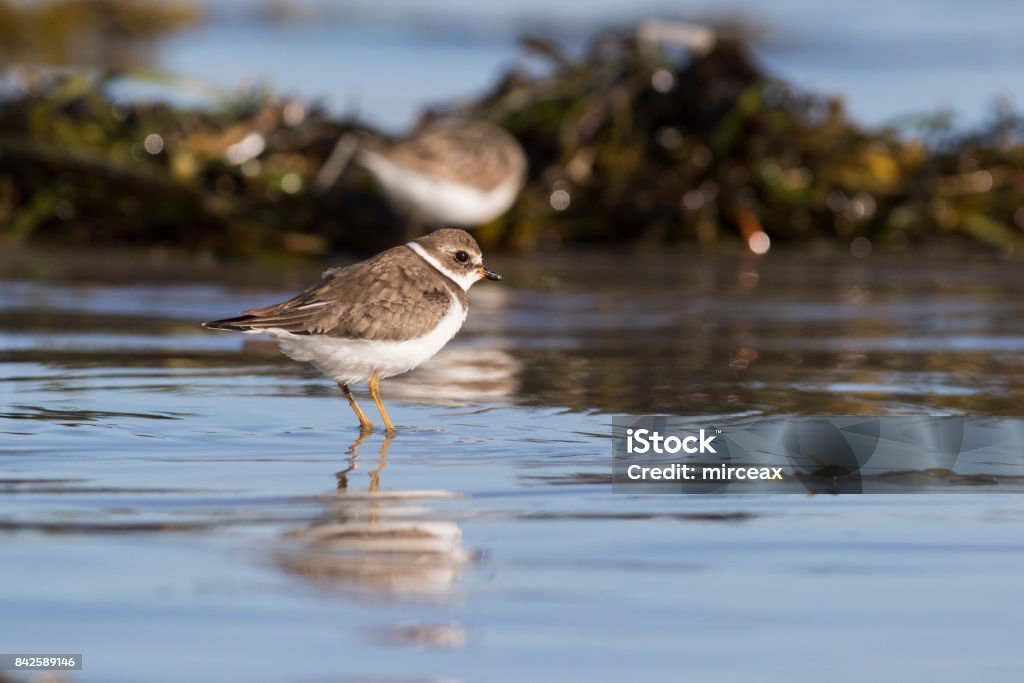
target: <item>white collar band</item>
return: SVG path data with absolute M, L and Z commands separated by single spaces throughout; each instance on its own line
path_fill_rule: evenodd
M 414 241 L 410 241 L 405 245 L 421 257 L 436 270 L 456 283 L 465 291 L 468 291 L 470 287 L 478 281 L 481 277 L 476 270 L 461 274 L 457 274 L 444 267 L 441 263 L 424 249 L 421 245 Z

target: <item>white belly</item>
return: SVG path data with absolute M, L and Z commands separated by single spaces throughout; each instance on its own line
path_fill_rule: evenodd
M 382 379 L 408 372 L 432 357 L 451 340 L 461 327 L 466 317 L 466 312 L 458 301 L 453 299 L 450 310 L 434 330 L 422 336 L 402 342 L 375 341 L 344 339 L 314 335 L 297 335 L 278 329 L 264 330 L 276 338 L 283 353 L 295 360 L 310 363 L 327 376 L 345 385 L 367 382 L 376 371 Z
M 520 188 L 520 178 L 512 176 L 491 191 L 482 191 L 471 186 L 444 180 L 422 173 L 398 166 L 385 158 L 371 153 L 363 153 L 362 162 L 374 175 L 393 201 L 411 208 L 424 220 L 433 224 L 471 226 L 487 223 L 505 212 L 514 201 Z

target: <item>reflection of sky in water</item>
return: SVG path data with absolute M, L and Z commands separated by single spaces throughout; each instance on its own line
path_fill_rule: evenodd
M 523 32 L 543 32 L 577 45 L 581 38 L 609 23 L 628 22 L 642 16 L 677 16 L 690 19 L 727 16 L 767 29 L 758 52 L 770 70 L 798 85 L 815 91 L 845 95 L 854 116 L 871 123 L 947 107 L 957 110 L 960 124 L 976 123 L 989 113 L 995 95 L 1014 97 L 1024 88 L 1024 41 L 1019 41 L 1019 28 L 1024 22 L 1024 5 L 993 0 L 971 3 L 912 1 L 897 4 L 880 0 L 844 4 L 789 0 L 774 3 L 693 1 L 682 3 L 652 1 L 626 10 L 622 2 L 567 0 L 554 4 L 538 0 L 487 3 L 447 0 L 426 5 L 408 0 L 379 3 L 305 2 L 306 12 L 284 25 L 256 22 L 240 8 L 252 5 L 234 0 L 212 0 L 211 24 L 197 31 L 174 38 L 160 48 L 160 64 L 173 72 L 226 85 L 270 81 L 278 91 L 321 97 L 334 109 L 355 109 L 375 123 L 396 129 L 409 124 L 424 105 L 475 95 L 516 59 L 515 37 Z

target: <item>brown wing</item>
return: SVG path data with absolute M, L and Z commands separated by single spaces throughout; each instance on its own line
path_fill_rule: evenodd
M 471 185 L 486 191 L 497 187 L 511 174 L 522 175 L 525 165 L 525 158 L 517 141 L 504 130 L 483 122 L 466 122 L 457 124 L 447 123 L 429 127 L 410 138 L 394 145 L 382 154 L 398 164 L 450 180 Z
M 403 246 L 386 251 L 367 261 L 343 268 L 327 271 L 321 282 L 283 303 L 245 311 L 238 317 L 203 324 L 209 328 L 247 331 L 276 328 L 297 334 L 325 334 L 333 337 L 379 341 L 402 341 L 426 334 L 439 323 L 451 305 L 456 286 L 450 284 L 412 251 Z

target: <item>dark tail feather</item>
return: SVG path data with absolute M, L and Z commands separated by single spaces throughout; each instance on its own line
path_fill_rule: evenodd
M 246 331 L 254 328 L 252 324 L 256 319 L 254 316 L 245 315 L 226 319 L 205 322 L 201 323 L 203 327 L 209 329 L 239 331 Z

